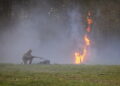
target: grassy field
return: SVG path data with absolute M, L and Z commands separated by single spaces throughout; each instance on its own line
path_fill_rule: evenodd
M 0 86 L 120 86 L 120 65 L 84 65 L 25 65 L 7 64 L 0 64 Z

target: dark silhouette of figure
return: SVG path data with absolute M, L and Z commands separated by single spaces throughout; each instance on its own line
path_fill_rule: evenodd
M 31 64 L 34 57 L 35 56 L 32 56 L 31 52 L 32 54 L 32 50 L 30 48 L 23 56 L 22 61 L 23 59 L 24 64 L 27 64 L 28 61 L 30 65 Z
M 32 56 L 31 52 L 32 54 L 32 50 L 30 49 L 23 55 L 22 59 L 24 64 L 31 64 L 33 59 L 33 58 L 37 58 L 44 59 L 42 57 Z
M 31 52 L 32 54 L 32 50 L 30 49 L 23 55 L 22 59 L 24 64 L 31 64 L 34 57 L 35 58 L 44 59 L 42 57 L 32 56 Z M 50 64 L 50 61 L 48 60 L 44 60 L 44 61 L 40 63 L 42 64 Z

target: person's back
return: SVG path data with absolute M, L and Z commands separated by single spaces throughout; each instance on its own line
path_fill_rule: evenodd
M 31 49 L 27 51 L 23 56 L 25 58 L 31 58 L 32 54 L 31 56 L 32 50 Z
M 23 56 L 22 61 L 23 59 L 24 64 L 28 64 L 27 63 L 28 60 L 30 65 L 32 61 L 32 57 L 34 56 L 31 55 L 32 51 L 30 48 Z

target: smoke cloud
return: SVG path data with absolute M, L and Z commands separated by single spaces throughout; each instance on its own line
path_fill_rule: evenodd
M 1 35 L 0 40 L 1 40 L 0 45 L 0 62 L 17 63 L 19 63 L 18 64 L 22 62 L 22 56 L 27 50 L 32 49 L 32 55 L 37 56 L 44 57 L 45 59 L 49 59 L 52 63 L 63 64 L 73 64 L 75 59 L 74 56 L 74 52 L 80 48 L 81 48 L 83 44 L 82 39 L 83 41 L 83 36 L 85 32 L 86 24 L 86 17 L 88 9 L 82 10 L 84 9 L 86 5 L 82 4 L 77 5 L 73 4 L 71 7 L 72 2 L 66 3 L 61 1 L 61 3 L 58 3 L 53 0 L 51 2 L 47 0 L 44 1 L 40 0 L 34 0 L 26 1 L 22 0 L 24 1 L 17 1 L 13 3 L 10 4 L 9 8 L 8 17 L 4 16 L 4 18 L 1 18 L 1 32 L 0 30 Z M 120 41 L 117 41 L 120 39 L 115 37 L 109 38 L 105 41 L 105 40 L 102 33 L 101 35 L 100 29 L 102 28 L 99 24 L 99 18 L 103 19 L 102 18 L 101 16 L 102 12 L 100 9 L 95 9 L 93 13 L 94 18 L 93 19 L 94 23 L 92 27 L 92 31 L 90 35 L 90 38 L 92 42 L 91 46 L 89 50 L 89 55 L 86 60 L 85 64 L 120 64 L 119 60 L 120 60 L 119 56 L 120 56 L 119 52 L 120 48 L 118 46 Z M 32 62 L 37 63 L 41 60 L 37 59 L 36 59 Z

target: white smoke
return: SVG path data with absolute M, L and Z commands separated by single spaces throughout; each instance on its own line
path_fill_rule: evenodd
M 39 5 L 34 7 L 29 8 L 29 10 L 22 6 L 18 5 L 14 6 L 17 8 L 12 10 L 12 15 L 15 22 L 9 27 L 8 27 L 7 31 L 4 31 L 3 36 L 3 37 L 5 44 L 1 47 L 3 48 L 2 50 L 4 59 L 0 61 L 3 62 L 8 62 L 17 63 L 21 63 L 22 61 L 21 59 L 23 54 L 29 49 L 31 49 L 33 50 L 32 54 L 36 56 L 45 57 L 43 58 L 51 60 L 52 63 L 72 63 L 72 58 L 71 53 L 72 49 L 71 45 L 72 43 L 68 36 L 70 31 L 68 29 L 66 21 L 64 21 L 63 17 L 64 17 L 62 12 L 58 15 L 49 14 L 49 10 L 51 10 L 51 8 L 49 4 L 44 8 L 45 9 L 39 8 Z M 37 62 L 39 62 L 39 59 L 37 59 Z M 56 16 L 60 16 L 61 17 L 56 17 Z
M 21 4 L 17 3 L 13 4 L 11 12 L 11 20 L 9 21 L 10 25 L 6 24 L 5 30 L 1 31 L 2 32 L 0 46 L 0 57 L 1 55 L 0 62 L 2 62 L 21 63 L 22 61 L 21 59 L 23 54 L 29 49 L 33 50 L 32 54 L 36 56 L 40 56 L 50 60 L 53 63 L 65 63 L 63 64 L 71 63 L 69 64 L 74 63 L 75 58 L 74 57 L 74 52 L 83 45 L 82 40 L 83 42 L 83 36 L 85 32 L 85 25 L 87 25 L 83 23 L 83 19 L 86 19 L 81 15 L 84 14 L 79 8 L 81 7 L 74 6 L 74 8 L 70 7 L 67 7 L 65 11 L 62 7 L 60 10 L 56 8 L 47 1 L 41 1 L 35 0 L 37 1 L 30 1 L 33 2 L 26 5 L 28 6 Z M 119 55 L 120 57 L 119 51 L 118 44 L 119 46 L 118 40 L 110 40 L 109 38 L 108 42 L 104 42 L 100 33 L 99 32 L 100 28 L 97 25 L 98 22 L 95 21 L 92 28 L 92 35 L 91 39 L 93 44 L 91 44 L 90 51 L 90 55 L 88 58 L 89 60 L 84 64 L 119 64 Z M 98 47 L 96 43 L 95 44 L 93 39 L 92 41 L 92 37 L 99 42 L 104 44 L 105 48 L 103 49 L 97 49 Z M 95 20 L 99 20 L 99 17 L 101 17 L 101 10 L 97 11 L 99 12 L 96 12 Z M 33 61 L 39 62 L 39 58 Z M 101 50 L 106 51 L 105 52 L 101 52 L 103 51 Z M 96 45 L 95 47 L 93 46 Z M 102 53 L 100 54 L 97 53 Z

